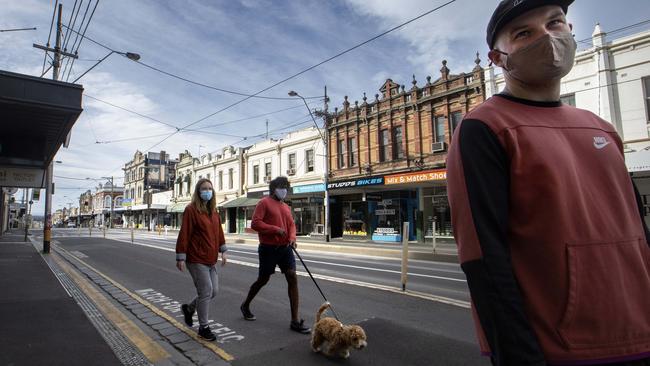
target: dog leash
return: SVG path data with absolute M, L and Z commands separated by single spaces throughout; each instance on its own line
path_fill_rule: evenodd
M 291 245 L 290 246 L 298 257 L 307 272 L 316 286 L 325 301 L 329 303 L 323 292 L 318 284 L 302 258 L 295 248 Z M 340 322 L 340 321 L 330 302 L 329 308 L 334 316 L 336 320 Z

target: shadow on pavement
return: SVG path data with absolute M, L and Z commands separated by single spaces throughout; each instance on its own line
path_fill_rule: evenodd
M 233 362 L 232 366 L 279 365 L 409 365 L 415 366 L 445 365 L 489 365 L 488 359 L 481 356 L 477 345 L 450 339 L 442 336 L 402 327 L 398 323 L 383 319 L 377 318 L 358 323 L 366 330 L 368 338 L 368 347 L 362 351 L 353 350 L 349 359 L 345 360 L 325 357 L 321 354 L 316 354 L 311 351 L 308 338 L 303 341 L 294 343 L 282 348 L 238 359 Z

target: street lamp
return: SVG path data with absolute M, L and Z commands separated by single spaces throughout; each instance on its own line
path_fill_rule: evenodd
M 111 55 L 114 53 L 117 53 L 126 57 L 131 60 L 136 61 L 140 60 L 140 55 L 136 53 L 126 52 L 122 52 L 111 50 L 111 52 L 109 53 L 101 59 L 95 64 L 74 80 L 73 83 L 75 83 L 80 79 L 86 74 Z
M 325 208 L 324 229 L 325 241 L 330 242 L 329 231 L 329 219 L 330 203 L 328 186 L 329 170 L 329 137 L 327 123 L 325 125 L 325 137 L 323 134 L 317 123 L 311 110 L 306 102 L 305 98 L 292 90 L 287 94 L 292 97 L 299 97 L 303 102 L 308 111 L 311 118 L 323 142 L 326 151 L 324 181 L 325 189 L 324 210 Z M 323 114 L 325 119 L 328 117 L 326 112 L 328 99 L 326 89 L 325 90 L 325 113 Z

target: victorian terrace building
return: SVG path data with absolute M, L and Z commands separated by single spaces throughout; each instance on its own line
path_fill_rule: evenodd
M 422 242 L 433 235 L 434 230 L 440 235 L 451 235 L 451 225 L 446 188 L 446 165 L 447 150 L 454 130 L 466 113 L 484 101 L 484 74 L 477 54 L 474 69 L 469 73 L 451 74 L 446 61 L 442 62 L 439 78 L 433 82 L 429 76 L 420 88 L 414 76 L 409 90 L 388 78 L 372 102 L 368 102 L 365 93 L 361 104 L 355 101 L 351 106 L 346 95 L 342 108 L 328 117 L 328 155 L 330 168 L 328 187 L 331 197 L 331 237 L 380 241 L 401 241 L 403 222 L 410 222 L 408 239 Z

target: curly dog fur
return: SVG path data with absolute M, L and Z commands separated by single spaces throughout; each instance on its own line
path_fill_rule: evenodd
M 357 325 L 344 325 L 335 319 L 330 317 L 321 318 L 324 311 L 331 306 L 327 301 L 319 309 L 316 315 L 316 321 L 313 327 L 311 342 L 312 350 L 316 352 L 324 351 L 322 352 L 329 356 L 339 356 L 345 358 L 349 358 L 351 349 L 362 349 L 367 346 L 367 338 L 363 329 Z M 327 347 L 323 348 L 326 342 Z

